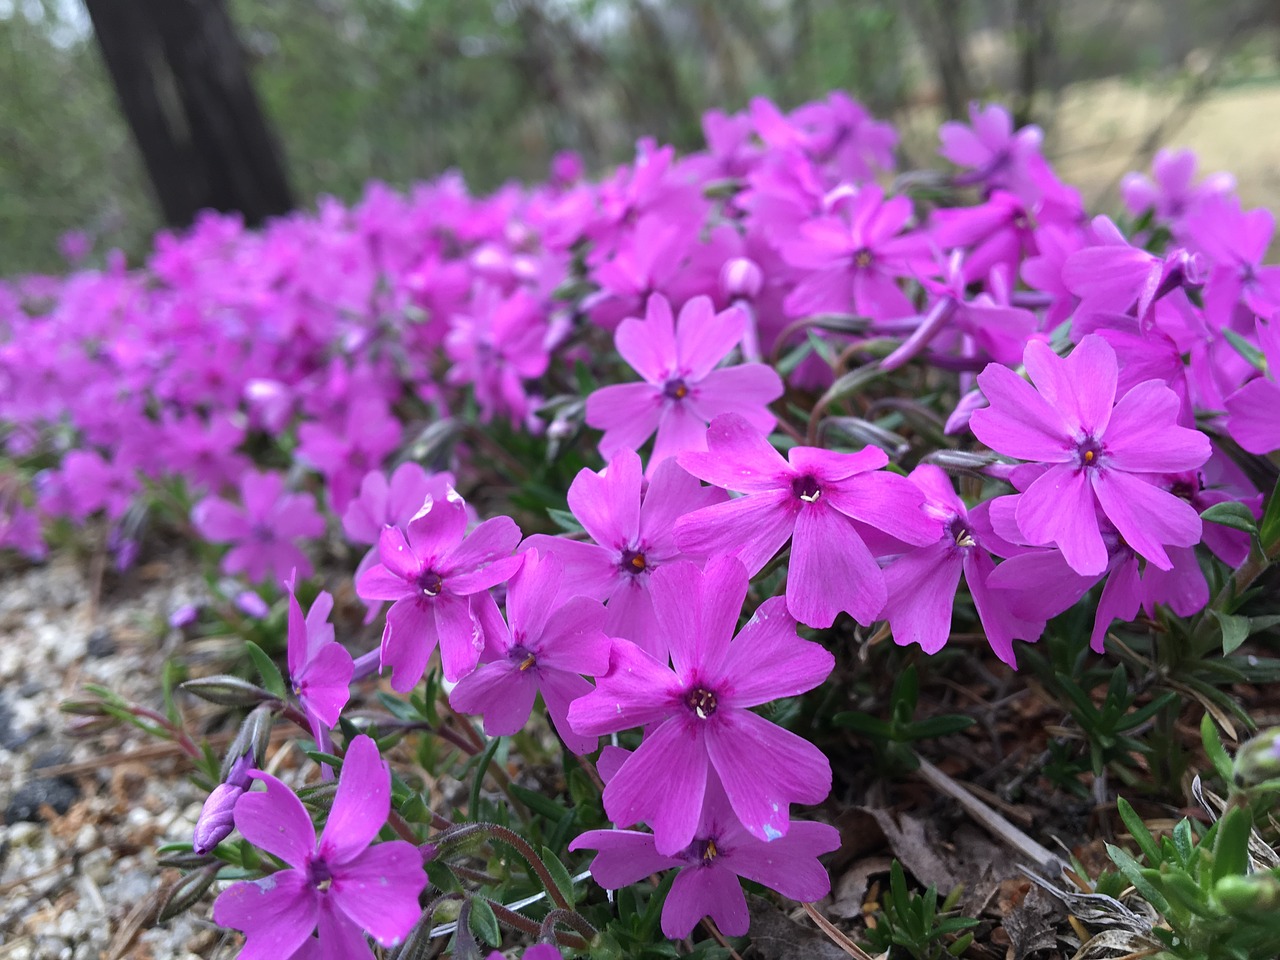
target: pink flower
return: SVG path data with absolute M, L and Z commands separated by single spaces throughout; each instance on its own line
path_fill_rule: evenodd
M 669 564 L 654 573 L 652 585 L 656 619 L 671 643 L 672 669 L 625 640 L 615 640 L 607 673 L 598 677 L 596 690 L 571 705 L 568 718 L 574 729 L 585 735 L 609 734 L 638 726 L 649 727 L 643 743 L 610 780 L 602 797 L 609 818 L 623 827 L 645 820 L 652 829 L 658 852 L 669 856 L 687 848 L 697 833 L 710 769 L 719 775 L 735 815 L 750 834 L 762 840 L 774 840 L 788 833 L 790 803 L 819 803 L 831 789 L 831 770 L 825 755 L 808 741 L 765 720 L 749 709 L 779 697 L 794 696 L 819 684 L 833 669 L 834 657 L 817 644 L 799 638 L 781 597 L 766 601 L 731 643 L 748 584 L 747 571 L 733 557 L 711 560 L 704 573 L 687 560 Z
M 713 774 L 708 780 L 706 800 L 693 841 L 672 855 L 659 853 L 652 834 L 622 830 L 591 830 L 570 843 L 570 850 L 589 849 L 599 850 L 590 867 L 594 879 L 609 890 L 632 885 L 661 870 L 679 869 L 662 908 L 662 930 L 667 937 L 678 940 L 688 936 L 701 918 L 709 915 L 723 934 L 740 937 L 748 932 L 749 916 L 739 877 L 756 881 L 796 901 L 809 902 L 820 900 L 830 892 L 830 878 L 816 857 L 840 847 L 839 830 L 824 823 L 793 822 L 785 836 L 766 843 L 745 831 L 734 814 L 719 780 Z
M 889 598 L 882 615 L 890 624 L 895 642 L 902 646 L 917 642 L 926 653 L 935 654 L 948 641 L 957 587 L 963 573 L 990 646 L 1003 661 L 1016 669 L 1013 639 L 1034 641 L 1042 634 L 1045 623 L 1021 619 L 1008 611 L 1005 601 L 990 589 L 987 581 L 996 568 L 984 536 L 983 525 L 970 520 L 970 513 L 955 492 L 950 479 L 937 466 L 921 465 L 908 478 L 926 495 L 925 513 L 940 522 L 940 537 L 935 543 L 912 550 L 890 563 L 884 571 Z
M 216 923 L 243 931 L 247 939 L 239 960 L 279 960 L 306 946 L 312 932 L 319 928 L 318 954 L 327 960 L 373 959 L 373 954 L 362 934 L 367 931 L 382 947 L 394 946 L 409 933 L 422 914 L 417 899 L 427 882 L 420 851 L 403 840 L 370 846 L 390 812 L 390 772 L 370 737 L 358 736 L 351 741 L 325 828 L 318 841 L 305 806 L 283 782 L 258 770 L 248 775 L 266 784 L 266 792 L 245 792 L 235 805 L 235 826 L 249 842 L 290 865 L 257 881 L 236 883 L 221 894 L 213 907 Z
M 885 200 L 883 190 L 872 182 L 861 187 L 848 205 L 845 216 L 821 216 L 801 224 L 798 237 L 781 244 L 781 254 L 788 264 L 807 272 L 784 302 L 788 316 L 800 317 L 823 313 L 854 313 L 877 320 L 911 315 L 915 312 L 910 300 L 897 284 L 897 277 L 928 275 L 935 269 L 925 234 L 901 232 L 913 215 L 911 200 L 903 195 Z
M 1132 172 L 1125 175 L 1121 183 L 1121 195 L 1126 206 L 1135 217 L 1151 211 L 1158 220 L 1177 224 L 1196 209 L 1207 198 L 1231 193 L 1235 187 L 1234 177 L 1224 173 L 1213 174 L 1197 185 L 1193 185 L 1197 160 L 1194 151 L 1161 149 L 1156 153 L 1153 163 L 1154 182 L 1143 174 Z
M 1102 574 L 1109 561 L 1098 518 L 1099 508 L 1135 551 L 1160 569 L 1172 569 L 1164 546 L 1191 546 L 1200 541 L 1202 524 L 1196 510 L 1158 485 L 1160 475 L 1198 468 L 1210 457 L 1210 443 L 1204 433 L 1177 425 L 1179 398 L 1165 383 L 1154 379 L 1138 384 L 1116 401 L 1117 362 L 1113 348 L 1098 335 L 1088 335 L 1065 360 L 1040 341 L 1029 342 L 1023 359 L 1035 388 L 1006 367 L 990 364 L 977 379 L 991 406 L 974 412 L 970 424 L 977 438 L 1001 454 L 1044 464 L 1044 471 L 1019 498 L 1015 513 L 1017 525 L 1029 544 L 1058 544 L 1068 564 L 1082 576 Z
M 557 732 L 575 754 L 589 754 L 599 741 L 575 732 L 568 722 L 570 703 L 594 689 L 581 675 L 596 676 L 609 667 L 609 639 L 600 628 L 604 622 L 604 609 L 599 601 L 576 595 L 565 603 L 558 599 L 562 594 L 563 567 L 556 557 L 541 557 L 535 549 L 519 554 L 524 561 L 507 587 L 507 624 L 493 604 L 479 609 L 487 648 L 495 657 L 461 679 L 449 696 L 449 705 L 462 712 L 484 714 L 484 731 L 490 736 L 510 736 L 524 727 L 540 691 Z
M 577 734 L 566 720 L 571 703 L 594 688 L 582 675 L 595 676 L 608 669 L 610 641 L 601 628 L 606 614 L 599 601 L 580 596 L 561 602 L 563 567 L 557 558 L 530 550 L 521 554 L 523 564 L 510 580 L 506 601 L 508 626 L 495 607 L 483 606 L 480 616 L 488 648 L 496 656 L 460 681 L 450 694 L 450 705 L 462 712 L 483 715 L 485 732 L 492 737 L 516 734 L 527 722 L 537 694 L 541 693 L 554 727 L 574 753 L 585 754 L 596 750 L 597 738 Z
M 696 296 L 682 308 L 677 325 L 666 297 L 650 296 L 645 320 L 627 319 L 619 327 L 614 340 L 621 355 L 646 382 L 609 385 L 594 392 L 587 398 L 586 421 L 591 426 L 605 431 L 599 450 L 607 460 L 622 450 L 636 450 L 657 430 L 657 435 L 649 462 L 650 473 L 666 458 L 685 450 L 705 449 L 705 430 L 710 420 L 723 413 L 735 412 L 763 431 L 770 431 L 776 422 L 766 405 L 781 396 L 784 387 L 776 372 L 762 364 L 746 364 L 714 369 L 742 340 L 749 320 L 743 311 L 732 308 L 716 315 L 710 297 Z
M 295 570 L 303 580 L 311 575 L 312 566 L 297 544 L 298 539 L 319 537 L 324 531 L 324 521 L 316 510 L 313 496 L 303 493 L 292 494 L 284 492 L 284 480 L 280 474 L 249 471 L 239 481 L 243 506 L 236 506 L 219 497 L 208 497 L 193 507 L 192 520 L 198 532 L 208 540 L 235 544 L 222 560 L 222 570 L 229 575 L 243 573 L 250 582 L 257 582 L 269 576 L 281 582 Z
M 558 557 L 565 569 L 561 592 L 608 602 L 604 633 L 633 641 L 661 661 L 668 657 L 667 641 L 657 626 L 650 589 L 652 572 L 672 561 L 687 557 L 677 546 L 673 527 L 678 516 L 725 499 L 722 491 L 702 486 L 671 458 L 659 465 L 646 489 L 638 455 L 623 450 L 599 473 L 583 469 L 568 490 L 568 507 L 595 543 L 543 535 L 530 536 L 523 546 Z
M 1280 317 L 1268 323 L 1258 320 L 1256 324 L 1257 340 L 1265 356 L 1269 377 L 1255 378 L 1226 398 L 1225 404 L 1228 415 L 1227 431 L 1242 447 L 1252 453 L 1264 455 L 1280 448 L 1280 384 L 1277 380 L 1280 375 Z
M 493 601 L 486 590 L 506 580 L 518 567 L 522 559 L 510 556 L 520 539 L 520 530 L 509 517 L 493 517 L 466 536 L 467 512 L 463 499 L 451 490 L 445 500 L 429 500 L 405 528 L 385 527 L 379 540 L 380 563 L 367 570 L 356 583 L 356 593 L 364 600 L 395 600 L 387 615 L 382 641 L 382 666 L 393 668 L 392 687 L 401 693 L 412 689 L 422 676 L 431 652 L 439 645 L 445 678 L 454 683 L 475 668 L 485 644 L 476 604 Z
M 287 642 L 287 664 L 290 683 L 313 727 L 323 724 L 323 729 L 331 729 L 337 724 L 339 716 L 349 697 L 349 686 L 353 673 L 353 660 L 345 648 L 336 641 L 334 627 L 327 621 L 333 607 L 333 597 L 324 590 L 318 594 L 305 618 L 290 580 L 289 585 L 289 603 Z
M 678 463 L 695 476 L 726 489 L 742 492 L 746 495 L 690 513 L 676 521 L 676 542 L 687 552 L 698 555 L 732 554 L 740 559 L 753 576 L 792 538 L 786 595 L 788 610 L 799 621 L 813 627 L 829 627 L 842 609 L 866 626 L 879 617 L 887 598 L 884 576 L 866 537 L 894 538 L 892 553 L 901 552 L 901 542 L 924 546 L 937 540 L 937 522 L 920 511 L 925 496 L 905 478 L 879 470 L 889 459 L 876 447 L 849 454 L 802 446 L 793 447 L 785 460 L 752 425 L 732 414 L 714 420 L 708 432 L 708 452 L 682 453 Z
M 298 458 L 319 470 L 325 476 L 334 512 L 341 515 L 355 494 L 356 488 L 368 471 L 378 468 L 386 457 L 397 448 L 401 441 L 402 427 L 381 399 L 373 397 L 354 400 L 347 409 L 343 423 L 304 423 L 299 428 Z

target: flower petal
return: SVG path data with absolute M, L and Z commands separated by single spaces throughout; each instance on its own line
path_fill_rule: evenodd
M 417 899 L 427 883 L 421 851 L 406 841 L 394 841 L 370 846 L 353 860 L 333 870 L 334 878 L 329 894 L 342 911 L 384 947 L 395 946 L 407 936 L 423 914 Z
M 1164 549 L 1166 545 L 1186 547 L 1195 545 L 1202 537 L 1202 520 L 1190 504 L 1159 487 L 1131 474 L 1116 470 L 1100 469 L 1091 472 L 1092 487 L 1104 512 L 1131 548 L 1156 566 L 1164 570 L 1172 569 L 1172 563 Z
M 752 493 L 681 516 L 676 525 L 676 542 L 683 551 L 695 556 L 726 554 L 737 557 L 745 566 L 749 575 L 754 576 L 772 558 L 791 536 L 796 522 L 790 491 L 777 490 L 772 492 Z
M 704 916 L 709 916 L 725 936 L 744 936 L 748 931 L 750 920 L 745 897 L 738 878 L 732 870 L 714 865 L 701 866 L 696 864 L 681 871 L 673 883 L 663 907 L 661 919 L 662 930 L 667 937 L 678 940 L 687 937 Z
M 792 803 L 820 803 L 831 790 L 831 768 L 825 755 L 812 743 L 748 711 L 732 709 L 717 712 L 714 723 L 707 724 L 706 752 L 720 778 L 734 812 L 749 833 L 761 840 L 770 841 L 786 835 L 790 824 L 788 807 Z
M 1180 402 L 1178 396 L 1163 381 L 1149 380 L 1132 387 L 1116 404 L 1104 441 L 1107 465 L 1126 472 L 1168 473 L 1194 469 L 1204 464 L 1210 456 L 1211 446 L 1208 437 L 1199 431 L 1177 425 Z
M 613 640 L 608 671 L 599 677 L 594 691 L 574 702 L 569 711 L 569 720 L 574 730 L 587 735 L 603 735 L 650 724 L 668 717 L 682 688 L 671 670 L 630 641 Z
M 786 594 L 789 610 L 796 619 L 811 627 L 829 627 L 841 610 L 846 611 L 864 626 L 874 621 L 883 609 L 888 596 L 883 573 L 848 517 L 819 500 L 800 509 L 793 539 Z
M 830 878 L 826 870 L 817 859 L 818 855 L 839 849 L 841 842 L 839 830 L 827 824 L 804 821 L 792 822 L 786 836 L 769 843 L 761 843 L 752 839 L 743 840 L 726 855 L 726 865 L 740 876 L 763 884 L 791 899 L 801 902 L 812 902 L 822 899 L 830 892 Z
M 1044 341 L 1034 340 L 1028 343 L 1024 355 L 1024 363 L 1028 373 L 1042 397 L 1057 410 L 1072 427 L 1077 427 L 1087 435 L 1099 437 L 1107 430 L 1115 397 L 1117 377 L 1117 362 L 1114 350 L 1101 336 L 1089 335 L 1084 337 L 1067 358 L 1059 357 Z
M 339 777 L 336 795 L 320 840 L 320 853 L 331 867 L 350 860 L 368 847 L 386 821 L 390 808 L 390 771 L 373 740 L 369 736 L 361 735 L 351 739 Z
M 483 715 L 485 734 L 492 737 L 513 735 L 521 730 L 529 719 L 537 693 L 538 685 L 531 671 L 522 671 L 508 659 L 482 665 L 459 681 L 449 695 L 449 702 L 454 709 L 464 713 Z
M 643 479 L 640 458 L 633 450 L 621 450 L 609 463 L 605 470 L 598 473 L 585 469 L 579 472 L 569 489 L 567 499 L 570 510 L 596 542 L 603 546 L 620 550 L 634 545 L 638 542 L 641 493 Z
M 834 656 L 819 644 L 799 638 L 796 633 L 796 622 L 786 609 L 786 597 L 773 597 L 763 603 L 733 641 L 715 677 L 724 684 L 720 700 L 725 705 L 743 708 L 755 706 L 778 698 L 794 696 L 816 687 L 829 675 L 834 666 Z
M 708 761 L 704 735 L 709 724 L 679 717 L 667 720 L 649 733 L 639 747 L 623 764 L 606 787 L 602 797 L 606 813 L 612 822 L 624 827 L 643 821 L 653 830 L 655 846 L 660 854 L 676 854 L 692 842 L 700 818 L 707 777 Z
M 247 791 L 237 800 L 233 816 L 237 829 L 249 842 L 299 869 L 304 868 L 315 851 L 316 843 L 314 827 L 302 803 L 289 787 L 273 776 L 257 771 L 253 771 L 248 775 L 266 784 L 267 792 Z
M 1097 474 L 1099 470 L 1088 470 L 1065 464 L 1058 464 L 1036 479 L 1018 499 L 1015 509 L 1015 517 L 1019 528 L 1030 543 L 1040 545 L 1056 543 L 1072 569 L 1082 575 L 1096 575 L 1104 572 L 1107 565 L 1107 549 L 1102 539 L 1097 516 L 1094 493 L 1086 473 Z
M 982 443 L 999 453 L 1024 460 L 1062 463 L 1074 458 L 1073 430 L 1063 415 L 1029 384 L 1008 368 L 992 363 L 978 377 L 978 384 L 991 405 L 974 411 L 970 419 L 970 429 Z
M 717 486 L 736 491 L 757 491 L 772 490 L 789 483 L 793 470 L 768 441 L 764 434 L 737 413 L 727 413 L 715 418 L 708 428 L 706 436 L 706 452 L 688 452 L 679 456 L 679 464 L 691 474 Z
M 247 942 L 238 956 L 249 960 L 275 960 L 292 955 L 315 930 L 319 911 L 317 895 L 307 882 L 305 875 L 297 871 L 278 871 L 258 881 L 236 883 L 221 893 L 215 902 L 213 916 L 218 925 L 243 931 Z
M 589 867 L 593 877 L 605 889 L 618 889 L 635 883 L 663 870 L 684 865 L 682 859 L 657 853 L 652 834 L 635 831 L 617 830 L 592 830 L 579 835 L 569 845 L 569 850 L 593 849 L 599 851 Z

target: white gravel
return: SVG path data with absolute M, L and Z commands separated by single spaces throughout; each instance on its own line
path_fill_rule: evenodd
M 160 708 L 161 666 L 185 641 L 166 624 L 175 608 L 199 598 L 204 587 L 193 564 L 177 556 L 121 574 L 96 578 L 93 559 L 76 559 L 68 552 L 44 566 L 0 566 L 0 812 L 44 785 L 33 766 L 79 764 L 48 794 L 71 804 L 64 815 L 0 825 L 0 960 L 203 960 L 231 955 L 224 938 L 208 921 L 207 902 L 162 927 L 148 930 L 145 919 L 160 889 L 180 874 L 157 866 L 153 850 L 164 841 L 188 839 L 203 795 L 185 778 L 190 769 L 172 756 L 155 755 L 157 741 L 125 726 L 77 740 L 67 732 L 71 718 L 57 709 L 62 699 L 83 693 L 84 683 L 98 683 L 149 707 Z M 96 579 L 102 579 L 100 603 L 94 601 Z

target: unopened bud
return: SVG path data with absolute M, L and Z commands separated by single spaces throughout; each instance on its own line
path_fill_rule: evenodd
M 183 877 L 173 886 L 158 916 L 158 922 L 164 922 L 192 907 L 205 893 L 216 879 L 219 865 L 214 864 Z
M 1280 904 L 1280 879 L 1269 873 L 1262 873 L 1249 876 L 1227 876 L 1220 879 L 1214 887 L 1214 896 L 1229 914 L 1272 913 Z
M 253 706 L 275 698 L 266 690 L 241 678 L 228 675 L 217 675 L 210 677 L 190 680 L 179 685 L 182 689 L 214 704 L 225 706 Z
M 752 259 L 737 257 L 726 261 L 722 267 L 719 280 L 722 292 L 731 301 L 742 299 L 753 300 L 759 296 L 764 284 L 764 276 L 762 270 Z
M 265 759 L 274 715 L 273 709 L 267 703 L 254 708 L 246 718 L 229 748 L 224 761 L 222 771 L 223 778 L 229 780 L 236 769 L 236 764 L 242 762 L 243 758 L 248 757 L 249 767 L 260 766 Z
M 1280 728 L 1271 728 L 1260 733 L 1240 746 L 1236 754 L 1234 776 L 1236 786 L 1246 788 L 1280 777 Z
M 244 792 L 243 787 L 227 783 L 223 783 L 216 786 L 204 803 L 193 833 L 193 849 L 195 853 L 202 855 L 209 853 L 234 830 L 233 812 L 236 803 Z

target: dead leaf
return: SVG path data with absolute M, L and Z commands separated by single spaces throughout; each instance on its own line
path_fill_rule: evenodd
M 828 912 L 833 916 L 844 919 L 861 916 L 866 895 L 871 877 L 889 872 L 892 862 L 890 858 L 883 856 L 865 858 L 856 863 L 840 877 L 833 890 L 834 898 Z
M 770 902 L 758 896 L 749 895 L 747 899 L 750 914 L 753 949 L 760 960 L 848 960 L 848 955 L 823 935 L 792 920 Z
M 1055 931 L 1060 927 L 1065 916 L 1065 912 L 1060 903 L 1037 887 L 1032 887 L 1030 891 L 1003 921 L 1003 927 L 1008 934 L 1013 952 L 1013 960 L 1022 960 L 1034 951 L 1053 949 L 1058 945 L 1058 936 Z

